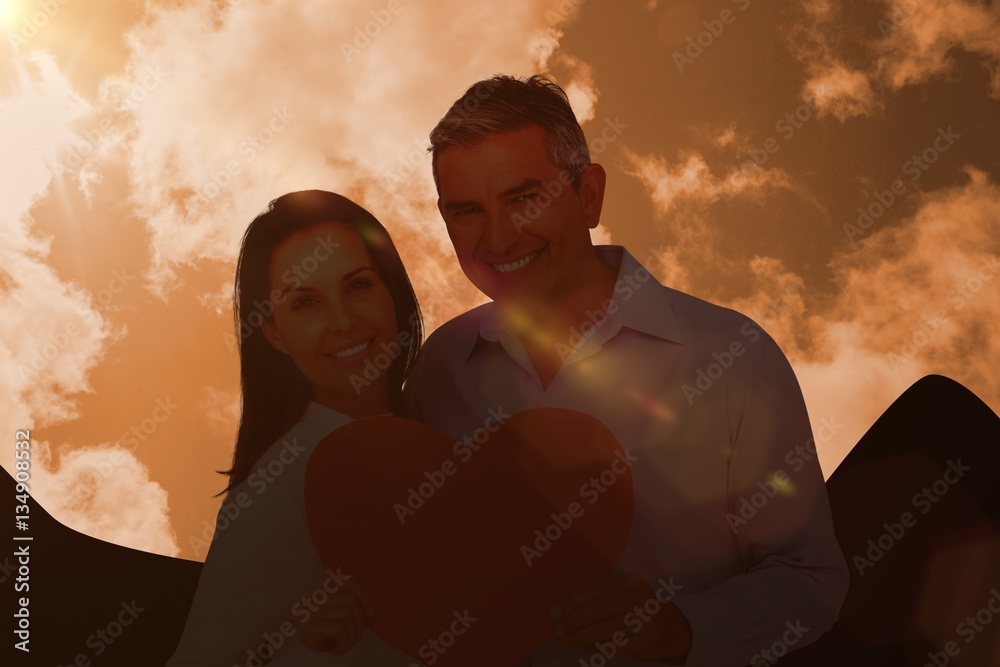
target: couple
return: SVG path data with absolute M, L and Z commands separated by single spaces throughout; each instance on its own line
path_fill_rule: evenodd
M 781 642 L 787 650 L 811 643 L 832 625 L 847 591 L 848 569 L 833 533 L 828 501 L 801 392 L 789 365 L 776 343 L 750 319 L 660 285 L 623 247 L 592 245 L 589 231 L 599 224 L 606 179 L 602 166 L 591 162 L 586 140 L 563 91 L 545 78 L 496 77 L 473 85 L 451 108 L 430 134 L 438 204 L 463 272 L 491 300 L 435 330 L 421 350 L 422 330 L 418 305 L 404 267 L 385 229 L 369 212 L 337 194 L 311 190 L 282 196 L 252 222 L 243 239 L 236 280 L 236 323 L 258 323 L 240 336 L 242 415 L 224 509 L 240 516 L 216 531 L 181 642 L 169 665 L 338 665 L 405 666 L 417 662 L 365 630 L 366 619 L 377 612 L 354 580 L 323 568 L 308 537 L 302 486 L 309 454 L 323 436 L 356 418 L 391 413 L 419 420 L 459 441 L 480 429 L 498 407 L 510 413 L 541 407 L 569 408 L 599 418 L 633 456 L 635 512 L 630 540 L 613 574 L 582 589 L 553 610 L 553 637 L 522 662 L 533 666 L 593 664 L 598 645 L 616 645 L 614 664 L 747 665 Z M 677 595 L 638 629 L 623 628 L 622 617 L 651 599 L 658 580 L 675 581 Z M 400 350 L 391 365 L 374 380 L 360 380 L 368 363 L 387 350 Z M 705 373 L 713 377 L 712 386 L 685 392 Z

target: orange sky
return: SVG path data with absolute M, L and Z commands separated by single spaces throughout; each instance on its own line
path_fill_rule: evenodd
M 789 356 L 803 389 L 828 475 L 882 411 L 917 378 L 932 372 L 955 378 L 1000 410 L 1000 345 L 993 333 L 1000 311 L 1000 113 L 1000 4 L 949 0 L 836 3 L 825 1 L 510 0 L 506 3 L 264 0 L 156 2 L 0 0 L 0 153 L 3 157 L 0 205 L 0 402 L 7 432 L 29 427 L 37 444 L 33 491 L 59 520 L 88 534 L 149 551 L 203 560 L 223 478 L 212 471 L 228 466 L 235 434 L 238 381 L 229 302 L 239 238 L 249 221 L 276 195 L 313 187 L 345 193 L 369 208 L 391 230 L 415 284 L 430 329 L 481 300 L 459 270 L 436 209 L 425 142 L 431 127 L 466 86 L 491 74 L 548 72 L 568 89 L 595 156 L 610 173 L 600 241 L 625 245 L 667 284 L 745 312 L 767 328 Z M 13 447 L 0 460 L 10 470 Z

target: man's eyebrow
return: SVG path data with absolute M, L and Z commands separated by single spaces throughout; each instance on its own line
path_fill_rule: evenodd
M 543 186 L 542 181 L 535 179 L 527 179 L 516 186 L 504 191 L 500 196 L 504 198 L 521 194 L 529 190 L 541 187 Z
M 466 208 L 470 208 L 478 205 L 477 202 L 470 200 L 466 200 L 462 201 L 452 201 L 444 203 L 444 208 L 449 211 L 453 211 L 462 209 Z
M 527 179 L 513 187 L 506 190 L 500 193 L 500 198 L 505 198 L 518 195 L 533 189 L 543 187 L 542 181 L 538 179 Z M 479 205 L 479 203 L 471 200 L 463 200 L 465 201 L 446 202 L 443 206 L 446 210 L 451 211 L 474 207 Z

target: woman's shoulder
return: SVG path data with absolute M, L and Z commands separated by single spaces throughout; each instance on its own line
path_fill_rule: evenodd
M 309 458 L 316 447 L 326 436 L 353 420 L 348 416 L 315 402 L 310 402 L 307 406 L 302 418 L 268 448 L 254 464 L 246 480 L 238 486 L 259 494 L 272 485 L 286 490 L 293 488 L 301 490 L 304 481 L 305 471 Z

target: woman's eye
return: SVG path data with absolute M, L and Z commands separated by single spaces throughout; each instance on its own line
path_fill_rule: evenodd
M 296 301 L 293 305 L 293 310 L 301 310 L 309 307 L 317 301 L 312 297 L 304 297 Z
M 367 288 L 372 286 L 372 281 L 368 279 L 356 279 L 349 284 L 349 291 L 356 291 Z

